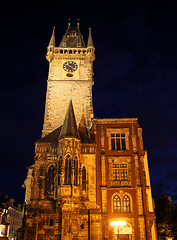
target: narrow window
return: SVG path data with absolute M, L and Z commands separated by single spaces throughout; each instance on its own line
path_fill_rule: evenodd
M 113 181 L 117 181 L 120 180 L 119 169 L 119 164 L 113 164 Z
M 51 226 L 53 226 L 53 219 L 50 219 L 49 224 Z
M 124 213 L 129 212 L 130 212 L 130 199 L 126 194 L 123 199 L 123 211 Z
M 48 170 L 48 173 L 47 182 L 48 187 L 47 191 L 48 189 L 48 194 L 50 195 L 54 195 L 54 183 L 55 171 L 55 167 L 52 165 L 51 165 Z
M 78 162 L 77 158 L 75 158 L 74 163 L 74 185 L 77 186 L 78 184 Z
M 62 160 L 62 156 L 60 156 L 58 166 L 58 185 L 60 185 L 60 179 L 61 181 L 60 177 L 61 179 L 61 174 L 62 162 L 63 158 Z
M 67 184 L 71 184 L 71 159 L 70 155 L 67 155 L 65 161 L 65 179 L 64 183 Z
M 128 180 L 127 171 L 128 173 L 127 164 L 120 164 L 120 172 L 121 180 L 124 181 Z
M 116 195 L 113 199 L 113 212 L 116 213 L 120 213 L 121 211 L 121 202 L 119 196 Z
M 86 170 L 85 165 L 82 169 L 82 190 L 85 190 L 86 192 Z

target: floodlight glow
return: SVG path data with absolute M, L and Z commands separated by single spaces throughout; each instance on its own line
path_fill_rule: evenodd
M 110 224 L 110 226 L 114 227 L 112 226 L 117 227 L 122 227 L 126 225 L 126 221 L 111 221 Z

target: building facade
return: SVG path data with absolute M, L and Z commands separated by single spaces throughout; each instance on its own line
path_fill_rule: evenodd
M 16 203 L 14 199 L 15 198 L 9 198 L 8 195 L 6 195 L 0 194 L 0 239 L 4 239 L 15 240 L 17 239 L 17 233 L 18 229 L 22 226 L 23 213 L 21 204 Z
M 87 46 L 86 47 L 78 23 L 76 28 L 69 25 L 59 47 L 55 47 L 55 36 L 53 32 L 47 51 L 47 59 L 49 63 L 49 71 L 47 85 L 45 112 L 42 138 L 35 143 L 35 163 L 29 168 L 26 183 L 25 208 L 25 229 L 24 240 L 56 239 L 72 239 L 113 240 L 117 239 L 128 240 L 157 240 L 153 199 L 152 200 L 147 157 L 147 151 L 143 149 L 142 131 L 136 118 L 130 119 L 97 119 L 93 117 L 92 95 L 93 75 L 94 47 L 90 29 Z

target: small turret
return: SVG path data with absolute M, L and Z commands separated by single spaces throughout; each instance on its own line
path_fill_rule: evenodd
M 53 32 L 48 46 L 47 51 L 50 52 L 48 51 L 53 51 L 55 46 L 55 27 L 53 27 Z
M 47 56 L 46 57 L 49 62 L 53 59 L 53 54 L 55 47 L 55 27 L 53 27 L 53 31 L 49 44 L 47 48 Z
M 89 47 L 93 47 L 94 48 L 93 40 L 92 37 L 91 32 L 91 28 L 89 28 L 89 35 L 88 39 L 87 48 Z

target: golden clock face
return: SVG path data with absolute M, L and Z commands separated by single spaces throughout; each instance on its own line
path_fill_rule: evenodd
M 68 72 L 73 72 L 77 70 L 78 66 L 75 62 L 71 61 L 68 61 L 63 64 L 63 69 Z

